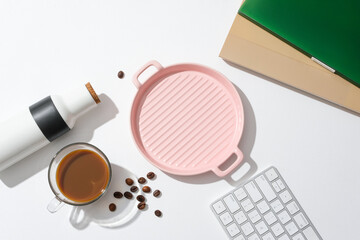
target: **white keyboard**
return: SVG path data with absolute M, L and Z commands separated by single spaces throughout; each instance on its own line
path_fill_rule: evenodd
M 321 237 L 288 187 L 276 168 L 270 167 L 256 176 L 246 182 L 246 183 L 225 195 L 211 204 L 211 208 L 230 239 L 239 240 L 321 240 Z

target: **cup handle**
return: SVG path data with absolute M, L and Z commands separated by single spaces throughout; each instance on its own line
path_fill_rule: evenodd
M 243 158 L 243 154 L 241 150 L 237 148 L 234 151 L 237 157 L 234 163 L 226 169 L 224 170 L 222 170 L 218 167 L 214 168 L 213 171 L 217 176 L 222 177 L 226 176 L 228 174 L 232 171 L 242 162 Z
M 47 207 L 48 211 L 52 213 L 54 213 L 58 211 L 64 204 L 65 203 L 58 198 L 59 197 L 54 197 L 50 202 Z

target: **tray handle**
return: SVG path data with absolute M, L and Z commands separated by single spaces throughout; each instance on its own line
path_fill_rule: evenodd
M 138 79 L 141 74 L 147 69 L 152 66 L 156 67 L 159 70 L 163 69 L 163 66 L 158 62 L 154 60 L 151 60 L 138 70 L 134 75 L 132 80 L 135 86 L 139 89 L 142 85 L 142 84 Z
M 220 169 L 219 166 L 215 168 L 212 170 L 217 176 L 222 177 L 226 176 L 228 174 L 232 171 L 242 162 L 243 158 L 243 154 L 241 150 L 237 148 L 236 148 L 234 152 L 234 155 L 235 153 L 237 157 L 236 159 L 227 169 L 223 170 Z

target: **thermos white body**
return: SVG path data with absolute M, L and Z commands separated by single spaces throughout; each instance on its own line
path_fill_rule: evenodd
M 16 115 L 4 122 L 0 124 L 0 171 L 5 169 L 34 152 L 40 149 L 73 128 L 74 124 L 78 117 L 96 106 L 100 101 L 97 95 L 89 83 L 84 86 L 72 90 L 64 94 L 58 95 L 52 95 L 43 99 L 20 112 Z

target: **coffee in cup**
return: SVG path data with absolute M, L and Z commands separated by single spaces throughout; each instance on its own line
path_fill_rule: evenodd
M 94 202 L 102 196 L 108 187 L 111 179 L 111 166 L 106 156 L 99 149 L 92 145 L 85 143 L 75 143 L 65 147 L 58 152 L 50 163 L 48 176 L 50 186 L 56 197 L 49 203 L 48 208 L 49 212 L 56 212 L 61 207 L 62 203 L 67 203 L 73 205 L 85 205 Z

